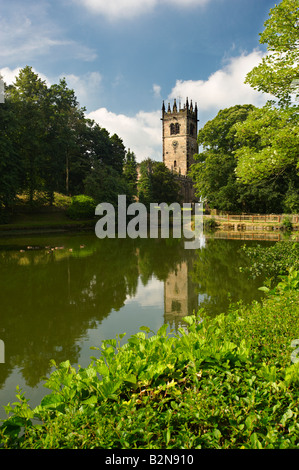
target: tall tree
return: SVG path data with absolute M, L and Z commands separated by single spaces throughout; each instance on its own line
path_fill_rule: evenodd
M 147 206 L 151 203 L 160 203 L 164 202 L 168 204 L 181 201 L 180 187 L 176 175 L 169 170 L 163 162 L 157 162 L 149 158 L 140 163 L 139 169 L 140 175 L 138 182 L 138 193 L 139 201 Z
M 175 202 L 181 202 L 180 185 L 177 178 L 176 174 L 170 171 L 163 162 L 155 162 L 153 166 L 152 177 L 152 194 L 153 202 L 161 203 L 164 202 L 168 204 Z
M 17 132 L 14 139 L 17 144 L 20 159 L 23 163 L 24 173 L 23 187 L 28 188 L 30 201 L 32 204 L 34 191 L 42 187 L 41 174 L 41 168 L 44 158 L 45 129 L 44 108 L 44 102 L 47 91 L 47 86 L 29 66 L 21 70 L 13 86 L 9 87 L 8 91 L 9 97 L 14 104 L 14 108 L 17 115 L 18 123 Z
M 280 104 L 285 105 L 290 104 L 292 95 L 296 95 L 299 99 L 299 7 L 298 0 L 283 0 L 270 11 L 269 18 L 264 24 L 265 28 L 260 35 L 260 42 L 267 45 L 268 52 L 260 64 L 251 71 L 246 78 L 246 82 L 256 89 L 271 94 L 279 99 Z
M 139 168 L 138 190 L 138 194 L 139 202 L 143 203 L 147 208 L 152 201 L 153 203 L 152 186 L 152 173 L 153 169 L 154 161 L 149 158 L 140 163 Z
M 111 166 L 106 165 L 99 161 L 96 161 L 93 167 L 84 180 L 84 192 L 93 198 L 97 204 L 105 202 L 110 203 L 116 207 L 118 203 L 118 195 L 128 194 L 129 192 L 127 184 L 123 176 L 121 175 Z
M 270 17 L 265 24 L 265 29 L 261 36 L 261 42 L 268 45 L 268 53 L 260 65 L 254 68 L 247 76 L 246 81 L 253 87 L 261 91 L 270 93 L 278 99 L 278 106 L 273 102 L 269 102 L 262 109 L 256 110 L 248 117 L 247 121 L 236 126 L 236 136 L 239 142 L 240 146 L 235 153 L 237 160 L 236 174 L 242 182 L 249 183 L 265 181 L 269 178 L 288 180 L 287 192 L 289 201 L 288 208 L 297 206 L 290 202 L 299 195 L 298 179 L 299 169 L 299 138 L 298 105 L 292 103 L 292 97 L 299 98 L 299 7 L 298 0 L 283 0 L 270 11 Z
M 235 125 L 236 139 L 240 147 L 236 149 L 235 154 L 237 161 L 236 175 L 244 182 L 249 183 L 256 182 L 264 180 L 270 177 L 277 177 L 291 169 L 291 173 L 296 174 L 296 166 L 298 172 L 299 138 L 299 116 L 296 108 L 290 107 L 283 109 L 273 108 L 270 104 L 260 109 L 257 109 L 250 114 L 245 122 Z
M 53 188 L 59 189 L 68 194 L 72 192 L 71 181 L 72 169 L 77 166 L 77 161 L 84 152 L 84 150 L 80 144 L 80 138 L 85 129 L 86 123 L 84 115 L 84 108 L 79 108 L 76 96 L 73 90 L 68 88 L 65 79 L 61 79 L 59 83 L 51 86 L 48 93 L 47 120 L 48 125 L 47 132 L 49 155 L 49 163 L 52 168 L 52 173 L 51 184 Z M 64 184 L 62 185 L 61 177 L 64 172 Z
M 251 171 L 255 173 L 257 166 L 255 162 L 251 161 L 251 166 L 244 167 L 244 178 L 239 178 L 238 167 L 239 161 L 238 156 L 248 151 L 257 151 L 256 149 L 264 145 L 256 129 L 262 127 L 266 133 L 265 124 L 267 120 L 263 110 L 258 109 L 251 105 L 238 105 L 220 111 L 214 119 L 210 121 L 198 132 L 198 143 L 203 146 L 203 151 L 195 157 L 196 162 L 191 170 L 197 194 L 206 198 L 210 207 L 223 211 L 238 212 L 259 212 L 266 213 L 283 211 L 285 206 L 285 199 L 291 179 L 296 185 L 296 173 L 292 170 L 293 175 L 288 171 L 282 172 L 273 178 L 271 173 L 273 169 L 268 161 L 261 160 L 261 168 L 265 166 L 264 175 L 259 178 L 251 178 Z M 275 129 L 273 125 L 274 120 L 268 122 L 269 142 L 275 142 Z M 265 117 L 263 125 L 258 124 L 258 115 Z M 289 192 L 290 202 L 294 193 Z M 262 171 L 256 173 L 261 176 Z
M 123 170 L 123 172 L 124 178 L 127 183 L 129 192 L 129 198 L 132 203 L 137 196 L 137 183 L 138 175 L 136 157 L 134 153 L 130 151 L 130 148 L 126 154 Z
M 113 134 L 110 138 L 110 142 L 111 148 L 110 152 L 109 161 L 107 164 L 111 165 L 115 170 L 116 171 L 121 175 L 123 171 L 123 166 L 125 161 L 126 151 L 123 141 L 117 134 Z
M 3 209 L 10 209 L 13 205 L 18 191 L 21 185 L 21 176 L 23 171 L 22 162 L 19 157 L 17 145 L 15 145 L 14 138 L 17 133 L 18 135 L 18 122 L 14 104 L 7 96 L 4 102 L 0 104 L 0 183 L 0 220 L 3 219 Z
M 198 196 L 204 197 L 209 202 L 210 207 L 228 211 L 237 211 L 241 208 L 239 199 L 241 187 L 238 184 L 235 173 L 236 161 L 233 153 L 237 145 L 235 137 L 234 127 L 235 123 L 244 121 L 255 106 L 249 105 L 238 105 L 220 111 L 215 118 L 207 122 L 203 128 L 199 130 L 198 137 L 198 144 L 202 147 L 203 151 L 194 157 L 196 162 L 191 169 L 191 175 L 193 179 Z

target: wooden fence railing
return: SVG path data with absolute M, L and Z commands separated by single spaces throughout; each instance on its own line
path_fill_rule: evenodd
M 220 215 L 210 215 L 205 217 L 215 218 L 219 220 L 230 222 L 245 222 L 260 223 L 264 222 L 265 223 L 269 223 L 273 222 L 280 223 L 287 217 L 292 223 L 299 223 L 299 215 L 295 214 L 296 215 L 279 214 L 281 215 L 273 214 L 267 214 L 263 215 L 257 214 L 243 214 L 239 215 L 227 214 L 222 214 Z
M 240 232 L 226 232 L 221 231 L 213 233 L 212 235 L 206 235 L 207 238 L 226 239 L 251 240 L 260 241 L 258 240 L 271 241 L 285 241 L 284 235 L 280 233 L 268 232 L 263 232 L 255 233 L 250 231 L 248 232 L 244 231 Z M 299 242 L 299 235 L 293 234 L 293 241 Z

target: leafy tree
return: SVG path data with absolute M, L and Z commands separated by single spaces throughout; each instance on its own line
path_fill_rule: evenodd
M 282 121 L 280 110 L 272 110 L 270 105 L 270 114 L 265 113 L 266 108 L 258 109 L 251 105 L 238 105 L 220 111 L 214 119 L 210 121 L 198 132 L 198 143 L 203 146 L 203 151 L 195 157 L 197 162 L 192 166 L 192 175 L 198 195 L 205 197 L 211 207 L 222 211 L 275 213 L 284 211 L 286 207 L 285 202 L 286 194 L 288 194 L 290 204 L 294 207 L 293 198 L 298 186 L 298 178 L 294 169 L 294 165 L 296 148 L 292 140 L 292 130 L 287 128 L 291 123 L 286 119 Z M 277 151 L 282 159 L 282 146 L 288 149 L 289 157 L 293 159 L 293 165 L 283 168 L 273 177 L 274 166 L 270 152 L 268 162 L 262 149 Z M 289 142 L 285 136 L 286 128 L 288 129 L 290 137 Z M 247 157 L 252 154 L 252 161 Z
M 138 191 L 139 202 L 144 203 L 147 207 L 153 201 L 152 188 L 152 172 L 154 161 L 149 158 L 140 163 L 139 168 Z
M 236 211 L 240 209 L 240 187 L 236 179 L 235 170 L 236 165 L 235 158 L 233 153 L 237 145 L 235 137 L 234 124 L 245 120 L 250 112 L 254 111 L 254 106 L 250 105 L 238 105 L 220 111 L 213 120 L 207 122 L 203 128 L 198 132 L 198 144 L 202 147 L 203 151 L 195 156 L 196 163 L 191 168 L 191 173 L 198 195 L 207 199 L 210 206 L 220 210 L 231 211 Z
M 176 175 L 167 168 L 164 163 L 160 162 L 155 162 L 153 166 L 152 177 L 152 194 L 153 202 L 161 203 L 164 202 L 168 204 L 175 202 L 180 202 L 181 198 L 180 193 L 180 185 L 177 179 Z
M 4 103 L 0 103 L 0 182 L 0 221 L 5 220 L 2 209 L 10 209 L 14 203 L 16 195 L 21 184 L 22 166 L 22 162 L 19 158 L 18 149 L 16 145 L 14 145 L 14 137 L 18 130 L 18 123 L 14 105 L 10 99 L 6 98 Z
M 298 214 L 299 212 L 299 184 L 297 184 L 297 189 L 292 181 L 290 183 L 284 199 L 284 212 L 287 213 L 293 213 Z M 298 182 L 298 177 L 297 180 Z
M 289 174 L 291 184 L 298 188 L 298 178 L 296 174 L 296 167 L 298 171 L 299 139 L 299 116 L 296 107 L 289 107 L 280 109 L 274 108 L 269 104 L 262 108 L 254 110 L 243 123 L 237 123 L 235 127 L 236 139 L 239 145 L 235 152 L 238 164 L 237 163 L 236 174 L 243 182 L 248 183 L 256 182 L 264 180 L 270 177 L 278 177 L 283 174 Z
M 239 146 L 235 152 L 237 162 L 236 175 L 245 184 L 259 184 L 267 181 L 276 184 L 279 180 L 283 180 L 284 192 L 283 210 L 289 212 L 298 211 L 299 178 L 298 173 L 299 168 L 298 153 L 299 148 L 298 113 L 298 106 L 291 104 L 292 96 L 299 97 L 299 69 L 298 65 L 299 53 L 299 25 L 298 20 L 299 6 L 297 0 L 283 0 L 270 11 L 270 17 L 265 23 L 265 29 L 261 36 L 261 43 L 268 44 L 268 54 L 259 66 L 255 67 L 246 77 L 246 82 L 259 91 L 270 93 L 278 99 L 278 106 L 273 102 L 268 102 L 263 108 L 254 110 L 243 123 L 239 123 L 235 125 L 236 136 Z
M 105 165 L 100 162 L 96 162 L 94 166 L 85 178 L 84 183 L 85 194 L 89 195 L 95 200 L 96 204 L 107 202 L 117 206 L 118 202 L 118 195 L 127 194 L 129 193 L 127 184 L 124 178 L 111 166 Z
M 86 139 L 87 152 L 91 167 L 97 162 L 104 165 L 112 167 L 121 176 L 123 172 L 123 166 L 125 161 L 126 153 L 125 147 L 121 138 L 115 134 L 111 136 L 105 128 L 101 128 L 98 124 L 91 120 L 86 120 L 88 129 Z
M 126 155 L 126 151 L 123 142 L 120 137 L 115 134 L 110 136 L 108 131 L 97 124 L 93 121 L 88 121 L 87 145 L 86 152 L 86 159 L 89 163 L 90 167 L 86 172 L 84 180 L 84 191 L 90 196 L 94 198 L 97 203 L 104 202 L 109 202 L 117 206 L 118 194 L 125 194 L 130 195 L 130 190 L 123 173 L 123 168 Z
M 84 116 L 85 109 L 79 107 L 74 91 L 68 88 L 65 79 L 50 87 L 27 65 L 20 72 L 13 85 L 8 87 L 7 102 L 1 105 L 0 115 L 1 119 L 0 127 L 1 131 L 0 142 L 1 147 L 0 166 L 2 181 L 0 192 L 0 206 L 11 204 L 18 190 L 28 191 L 31 205 L 35 191 L 40 190 L 46 192 L 50 205 L 54 200 L 54 190 L 72 195 L 82 194 L 85 190 L 98 201 L 106 201 L 116 203 L 118 194 L 128 194 L 131 200 L 136 193 L 136 159 L 130 152 L 126 161 L 126 150 L 121 138 L 115 134 L 110 136 L 108 131 Z M 131 173 L 129 178 L 129 166 L 123 171 L 125 162 L 129 165 L 130 160 Z
M 113 167 L 116 172 L 120 175 L 122 175 L 124 162 L 125 162 L 126 152 L 125 147 L 122 140 L 117 134 L 113 134 L 110 138 L 110 147 L 109 162 L 107 162 L 107 164 Z
M 137 198 L 137 183 L 138 175 L 136 157 L 134 153 L 130 151 L 130 148 L 126 154 L 126 156 L 123 171 L 124 178 L 127 183 L 129 191 L 129 197 L 130 201 L 133 201 L 136 196 Z
M 18 119 L 18 124 L 17 131 L 14 137 L 14 142 L 16 143 L 19 153 L 19 157 L 22 162 L 24 171 L 23 188 L 28 188 L 30 202 L 33 202 L 34 191 L 42 187 L 41 171 L 40 170 L 43 163 L 45 150 L 44 146 L 45 124 L 43 104 L 46 96 L 47 90 L 46 83 L 39 78 L 33 71 L 31 67 L 27 66 L 19 72 L 14 85 L 8 88 L 8 95 L 12 102 Z
M 298 99 L 299 95 L 299 24 L 298 20 L 299 16 L 299 7 L 298 0 L 283 0 L 271 10 L 269 14 L 270 18 L 264 23 L 265 29 L 260 35 L 260 42 L 267 45 L 268 53 L 261 63 L 250 72 L 246 78 L 246 82 L 256 89 L 273 95 L 279 99 L 280 104 L 290 104 L 291 97 L 294 93 Z
M 48 126 L 46 134 L 47 140 L 48 157 L 46 171 L 51 173 L 50 180 L 47 179 L 47 185 L 50 191 L 59 190 L 68 194 L 74 192 L 73 173 L 78 173 L 79 161 L 85 154 L 85 147 L 82 143 L 82 136 L 86 131 L 86 120 L 84 116 L 84 108 L 79 108 L 77 99 L 73 90 L 68 89 L 65 79 L 61 79 L 59 83 L 52 85 L 48 91 L 46 107 L 47 121 Z M 82 178 L 82 171 L 80 177 Z
M 170 204 L 174 202 L 180 202 L 181 198 L 180 191 L 180 187 L 176 175 L 167 168 L 163 162 L 154 161 L 149 158 L 140 163 L 140 176 L 138 182 L 138 191 L 139 201 L 148 206 L 152 202 L 161 204 L 163 202 Z

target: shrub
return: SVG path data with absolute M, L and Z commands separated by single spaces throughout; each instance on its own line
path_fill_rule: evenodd
M 94 217 L 96 204 L 93 198 L 89 196 L 83 195 L 72 196 L 71 204 L 67 210 L 67 215 L 72 219 L 88 219 Z
M 207 230 L 211 230 L 209 231 L 215 230 L 217 229 L 219 225 L 217 221 L 214 218 L 204 219 L 204 228 Z
M 269 246 L 258 245 L 249 247 L 245 245 L 242 247 L 242 251 L 247 255 L 250 261 L 250 265 L 246 268 L 239 268 L 243 271 L 248 273 L 252 277 L 257 277 L 264 274 L 275 283 L 277 282 L 280 275 L 286 275 L 291 267 L 299 271 L 299 243 L 290 241 L 281 241 Z
M 284 218 L 281 224 L 281 228 L 284 230 L 289 231 L 293 230 L 293 225 L 289 217 L 284 217 Z

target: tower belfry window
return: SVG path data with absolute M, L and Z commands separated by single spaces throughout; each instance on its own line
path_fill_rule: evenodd
M 170 133 L 171 135 L 175 135 L 180 133 L 180 127 L 179 123 L 175 123 L 170 124 Z

